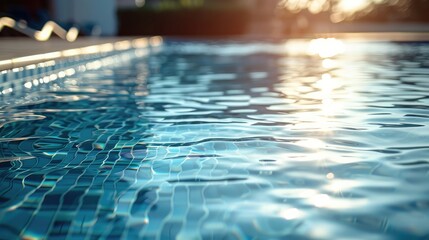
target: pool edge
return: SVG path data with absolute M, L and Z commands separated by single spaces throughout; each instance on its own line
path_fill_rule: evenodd
M 152 36 L 150 37 L 139 37 L 127 39 L 119 39 L 116 41 L 112 41 L 96 44 L 90 41 L 87 42 L 86 46 L 70 48 L 64 47 L 63 50 L 52 51 L 43 53 L 33 54 L 5 59 L 0 59 L 0 71 L 5 71 L 27 66 L 32 64 L 36 64 L 49 61 L 56 60 L 61 60 L 74 57 L 96 54 L 106 53 L 114 51 L 120 51 L 127 50 L 133 48 L 144 48 L 150 46 L 159 45 L 162 41 L 162 37 L 158 36 Z

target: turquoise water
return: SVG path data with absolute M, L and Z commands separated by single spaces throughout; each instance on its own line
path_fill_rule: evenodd
M 110 65 L 78 66 L 75 72 L 23 96 L 4 97 L 0 110 L 0 239 L 225 239 L 429 239 L 429 43 L 361 42 L 330 40 L 273 42 L 167 41 L 162 47 L 138 54 L 130 53 L 129 57 Z

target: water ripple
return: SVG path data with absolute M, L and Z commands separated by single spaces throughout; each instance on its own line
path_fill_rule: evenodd
M 427 43 L 368 43 L 344 42 L 345 53 L 330 58 L 308 55 L 305 40 L 280 43 L 197 41 L 183 41 L 171 42 L 143 57 L 130 56 L 111 66 L 82 71 L 49 88 L 42 88 L 27 96 L 8 99 L 0 107 L 0 226 L 1 238 L 150 239 L 425 239 L 429 234 L 429 188 L 427 184 L 429 177 L 429 135 L 428 58 Z

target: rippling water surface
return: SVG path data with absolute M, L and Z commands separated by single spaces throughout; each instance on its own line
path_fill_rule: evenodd
M 162 239 L 428 239 L 429 232 L 429 43 L 363 43 L 365 42 L 315 41 L 290 41 L 286 43 L 238 42 L 169 42 L 145 55 L 108 67 L 84 71 L 26 96 L 24 100 L 19 95 L 0 107 L 0 238 L 50 238 L 91 239 L 95 238 Z

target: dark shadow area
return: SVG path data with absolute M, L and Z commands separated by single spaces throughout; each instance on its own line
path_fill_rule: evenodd
M 119 30 L 119 35 L 163 35 L 186 36 L 211 36 L 234 35 L 246 34 L 248 24 L 250 19 L 250 12 L 243 8 L 222 9 L 200 8 L 198 9 L 177 9 L 161 11 L 149 9 L 118 10 Z

